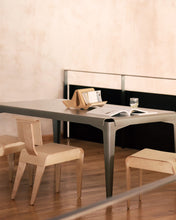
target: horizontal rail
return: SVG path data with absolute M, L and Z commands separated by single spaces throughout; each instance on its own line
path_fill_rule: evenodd
M 157 77 L 153 76 L 139 75 L 128 74 L 120 73 L 122 74 L 117 73 L 113 73 L 101 72 L 92 71 L 76 70 L 68 69 L 64 69 L 64 73 L 65 71 L 72 72 L 82 72 L 89 73 L 102 74 L 106 74 L 117 75 L 121 76 L 136 77 L 146 78 L 157 79 L 172 80 L 176 80 L 176 78 L 166 77 Z
M 71 212 L 67 213 L 51 219 L 49 220 L 72 220 L 83 216 L 93 212 L 101 209 L 106 208 L 113 205 L 129 199 L 142 193 L 144 193 L 152 190 L 162 186 L 169 183 L 176 181 L 176 175 L 172 175 L 172 176 L 167 177 L 157 181 L 147 184 L 143 185 L 143 186 L 132 189 L 123 193 L 121 193 L 117 195 L 106 199 L 101 201 L 82 208 L 80 208 Z
M 150 93 L 169 95 L 175 96 L 176 95 L 176 91 L 175 87 L 176 77 L 170 77 L 154 76 L 134 74 L 115 73 L 99 72 L 75 70 L 67 69 L 69 70 L 64 70 L 64 98 L 70 99 L 69 94 L 70 85 L 76 85 L 93 87 L 97 87 L 111 89 L 115 89 L 120 90 L 124 93 L 126 91 L 132 91 Z

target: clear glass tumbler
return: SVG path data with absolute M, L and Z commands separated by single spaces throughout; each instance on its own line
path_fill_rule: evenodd
M 137 108 L 139 104 L 139 98 L 130 98 L 130 104 L 131 108 Z

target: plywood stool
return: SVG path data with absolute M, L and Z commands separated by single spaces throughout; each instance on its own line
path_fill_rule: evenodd
M 20 182 L 26 166 L 26 164 L 31 164 L 36 166 L 36 171 L 31 198 L 30 205 L 34 204 L 39 187 L 45 168 L 46 167 L 51 165 L 55 165 L 57 169 L 56 170 L 56 192 L 59 192 L 60 172 L 60 165 L 65 162 L 70 161 L 77 161 L 77 195 L 79 199 L 81 197 L 82 179 L 82 175 L 83 163 L 84 153 L 82 148 L 74 147 L 66 145 L 54 143 L 43 144 L 36 146 L 34 138 L 36 132 L 39 136 L 41 133 L 41 129 L 38 121 L 34 122 L 28 122 L 23 120 L 19 120 L 23 127 L 24 138 L 25 142 L 25 149 L 22 150 L 20 155 L 18 168 L 12 192 L 11 198 L 14 199 L 16 195 Z M 38 124 L 38 131 L 36 128 L 34 131 L 34 127 L 37 122 Z
M 131 186 L 130 171 L 131 168 L 136 168 L 140 170 L 140 187 L 142 184 L 142 170 L 147 170 L 165 173 L 170 174 L 176 174 L 176 154 L 174 153 L 167 152 L 149 149 L 146 148 L 142 150 L 127 157 L 125 162 L 126 164 L 126 174 L 127 190 L 130 190 Z M 130 203 L 129 199 L 127 202 L 127 207 L 129 210 Z M 141 200 L 141 195 L 139 195 L 139 200 Z

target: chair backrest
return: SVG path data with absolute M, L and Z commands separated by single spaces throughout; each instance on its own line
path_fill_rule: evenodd
M 33 124 L 33 128 L 34 132 L 33 131 L 34 137 L 34 143 L 37 147 L 37 145 L 42 145 L 43 143 L 42 137 L 41 126 L 40 121 L 38 119 L 34 119 L 28 118 L 30 119 L 17 118 L 16 121 L 17 121 L 17 125 L 18 135 L 23 142 L 24 140 L 23 124 L 25 122 L 31 123 Z
M 25 142 L 25 147 L 28 153 L 33 155 L 37 155 L 37 150 L 36 152 L 35 146 L 41 145 L 43 144 L 42 137 L 40 121 L 36 119 L 32 120 L 21 119 L 17 119 L 17 123 L 18 133 L 19 137 Z

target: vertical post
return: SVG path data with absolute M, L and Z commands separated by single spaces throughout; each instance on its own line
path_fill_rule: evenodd
M 125 105 L 125 75 L 121 75 L 121 90 L 122 94 L 121 97 L 121 101 L 122 105 Z
M 70 89 L 68 81 L 68 77 L 69 73 L 68 75 L 69 70 L 64 70 L 64 99 L 70 99 Z M 64 122 L 63 127 L 64 125 L 64 137 L 69 138 L 70 136 L 70 122 L 68 121 L 69 122 Z
M 122 105 L 126 105 L 125 98 L 125 75 L 121 75 L 121 103 Z M 121 137 L 121 142 L 124 143 L 125 143 L 125 132 L 123 129 L 123 132 L 121 134 L 120 139 Z
M 64 99 L 67 99 L 69 97 L 68 88 L 68 71 L 66 70 L 64 70 Z
M 174 119 L 173 124 L 174 138 L 174 150 L 176 154 L 176 119 Z M 176 117 L 176 116 L 175 115 L 175 117 Z

